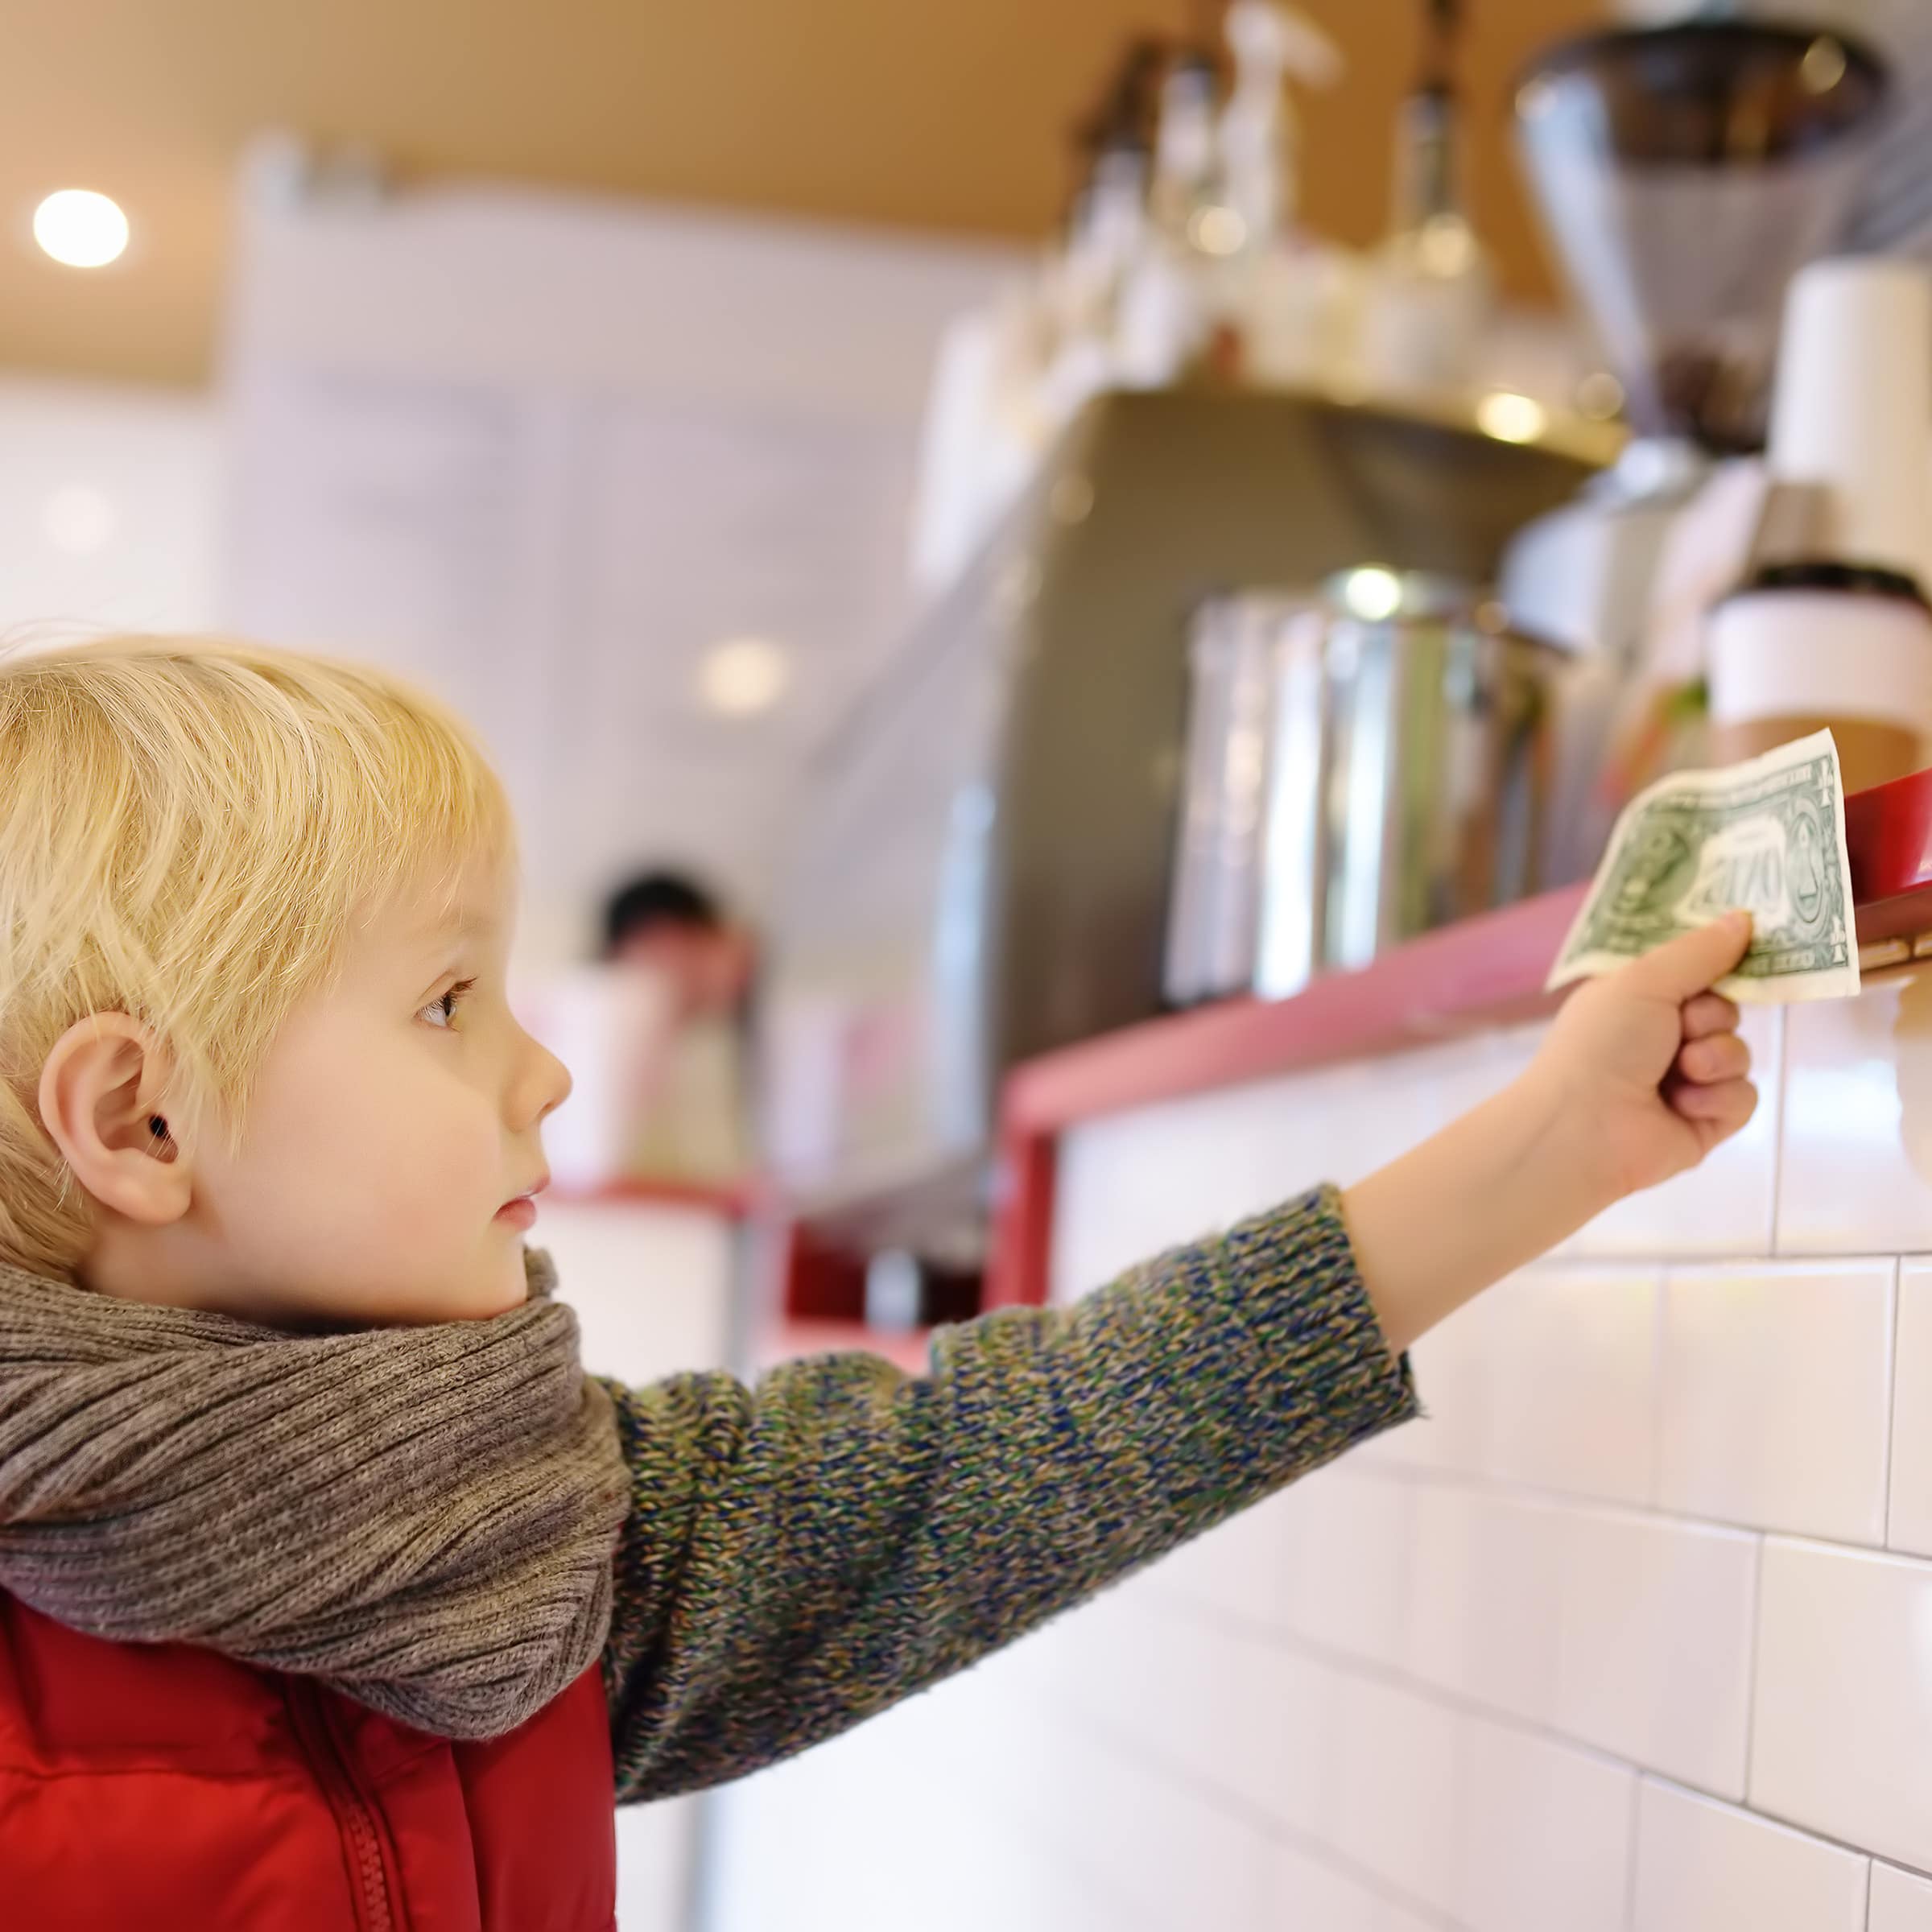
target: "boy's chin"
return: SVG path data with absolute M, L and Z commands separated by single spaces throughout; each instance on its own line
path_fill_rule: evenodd
M 511 1311 L 524 1305 L 530 1297 L 522 1244 L 519 1239 L 512 1253 L 493 1272 L 489 1290 L 478 1294 L 475 1305 L 464 1309 L 452 1319 L 487 1319 Z
M 510 1253 L 490 1257 L 489 1264 L 458 1290 L 436 1296 L 419 1311 L 402 1319 L 416 1324 L 489 1319 L 522 1307 L 530 1297 L 521 1241 Z

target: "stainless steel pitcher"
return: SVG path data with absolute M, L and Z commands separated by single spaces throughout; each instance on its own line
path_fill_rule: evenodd
M 1323 970 L 1359 967 L 1407 937 L 1538 890 L 1551 773 L 1551 707 L 1562 654 L 1508 630 L 1479 593 L 1451 580 L 1367 567 L 1341 575 L 1309 597 L 1249 594 L 1203 606 L 1190 643 L 1193 696 L 1168 938 L 1166 989 L 1180 1004 L 1240 990 L 1286 997 Z

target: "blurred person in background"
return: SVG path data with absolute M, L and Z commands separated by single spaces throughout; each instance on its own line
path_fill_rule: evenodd
M 726 917 L 719 901 L 706 887 L 684 873 L 664 869 L 641 873 L 611 895 L 604 914 L 604 954 L 606 960 L 659 974 L 677 991 L 680 1015 L 685 1018 L 723 1018 L 741 1022 L 747 1007 L 755 960 L 755 945 L 749 932 Z
M 717 897 L 699 881 L 674 869 L 655 869 L 638 875 L 610 895 L 603 918 L 603 960 L 645 989 L 654 1023 L 646 1029 L 637 1069 L 636 1116 L 623 1163 L 631 1178 L 714 1185 L 742 1179 L 751 1163 L 747 1120 L 745 1051 L 756 950 L 750 932 L 728 915 Z

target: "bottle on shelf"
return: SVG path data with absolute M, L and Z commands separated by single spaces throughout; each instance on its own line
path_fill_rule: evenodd
M 1241 373 L 1249 382 L 1280 386 L 1323 385 L 1333 382 L 1346 355 L 1355 279 L 1350 256 L 1309 233 L 1301 220 L 1302 152 L 1298 88 L 1333 86 L 1344 71 L 1340 51 L 1311 19 L 1275 0 L 1234 0 L 1225 25 L 1236 76 L 1217 131 L 1221 181 L 1216 211 L 1200 217 L 1196 240 L 1216 261 L 1222 310 L 1238 343 Z
M 1172 53 L 1162 81 L 1150 209 L 1155 234 L 1174 249 L 1194 246 L 1203 211 L 1216 204 L 1218 167 L 1216 148 L 1220 85 L 1216 61 L 1210 47 L 1186 43 Z
M 1461 16 L 1459 0 L 1425 0 L 1423 47 L 1417 81 L 1403 101 L 1398 119 L 1390 229 L 1370 263 L 1360 343 L 1361 380 L 1376 391 L 1438 398 L 1460 396 L 1473 382 L 1484 336 L 1494 313 L 1494 283 L 1490 262 L 1461 199 L 1459 164 L 1459 109 L 1454 76 Z
M 1169 54 L 1165 41 L 1142 37 L 1130 42 L 1100 112 L 1080 134 L 1084 171 L 1070 211 L 1064 248 L 1049 270 L 1046 297 L 1056 345 L 1042 383 L 1042 404 L 1049 420 L 1066 421 L 1091 396 L 1115 381 L 1115 337 L 1124 286 L 1146 248 L 1156 91 Z
M 1220 80 L 1212 52 L 1203 46 L 1187 45 L 1173 53 L 1161 83 L 1147 224 L 1138 252 L 1123 279 L 1115 320 L 1114 347 L 1117 378 L 1129 387 L 1165 387 L 1185 375 L 1207 345 L 1217 318 L 1212 260 L 1200 246 L 1219 212 L 1216 137 Z

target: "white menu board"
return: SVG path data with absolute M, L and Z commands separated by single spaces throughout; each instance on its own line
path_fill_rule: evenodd
M 1002 252 L 583 204 L 560 197 L 464 193 L 343 211 L 254 211 L 246 223 L 225 369 L 232 448 L 229 620 L 250 635 L 378 658 L 439 689 L 479 727 L 510 782 L 524 831 L 535 960 L 571 949 L 601 892 L 640 861 L 691 864 L 756 909 L 781 861 L 788 802 L 805 763 L 898 634 L 908 611 L 905 546 L 925 376 L 940 327 L 1008 266 Z M 745 635 L 781 643 L 793 670 L 790 690 L 769 713 L 735 720 L 708 712 L 696 694 L 700 659 L 719 640 Z M 632 366 L 613 308 L 628 299 L 638 319 Z

